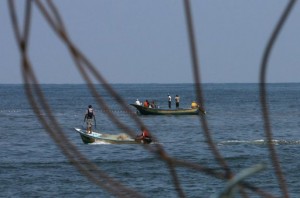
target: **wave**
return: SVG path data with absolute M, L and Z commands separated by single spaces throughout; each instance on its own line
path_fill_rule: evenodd
M 277 140 L 275 139 L 270 141 L 262 139 L 257 139 L 259 140 L 228 140 L 219 142 L 218 145 L 229 145 L 246 144 L 250 144 L 263 145 L 271 143 L 271 144 L 278 145 L 293 145 L 300 144 L 300 140 Z

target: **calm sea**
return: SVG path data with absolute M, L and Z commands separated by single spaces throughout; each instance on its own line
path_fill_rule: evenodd
M 112 196 L 84 177 L 69 162 L 38 121 L 27 101 L 22 85 L 0 85 L 0 126 L 1 130 L 0 143 L 0 197 L 108 197 Z M 111 121 L 102 109 L 98 106 L 85 85 L 43 85 L 43 90 L 54 113 L 69 140 L 90 160 L 112 177 L 122 182 L 127 186 L 138 191 L 146 197 L 177 197 L 169 170 L 165 163 L 139 145 L 84 144 L 72 127 L 82 127 L 84 112 L 89 104 L 93 104 L 97 117 L 97 130 L 115 134 L 121 132 Z M 258 84 L 203 84 L 203 92 L 205 100 L 206 118 L 215 143 L 233 172 L 237 173 L 258 163 L 266 163 L 266 169 L 249 177 L 247 181 L 259 188 L 276 196 L 282 195 L 270 161 L 268 149 L 265 140 L 259 97 Z M 268 84 L 268 97 L 273 136 L 274 140 L 278 141 L 275 146 L 287 184 L 290 197 L 300 197 L 300 151 L 299 135 L 300 123 L 300 83 L 293 84 Z M 157 138 L 169 155 L 218 170 L 219 166 L 215 160 L 203 134 L 203 130 L 198 116 L 139 116 Z M 180 107 L 189 107 L 195 96 L 193 84 L 117 84 L 113 86 L 128 104 L 132 103 L 137 99 L 155 101 L 162 108 L 167 107 L 167 95 L 174 97 L 177 93 L 181 98 Z M 207 197 L 221 191 L 225 185 L 224 181 L 194 170 L 180 167 L 176 169 L 180 183 L 187 197 Z M 99 85 L 99 92 L 110 106 L 110 110 L 123 122 L 138 132 L 137 128 L 126 112 L 121 110 L 115 101 Z M 246 190 L 250 197 L 260 197 L 250 191 Z

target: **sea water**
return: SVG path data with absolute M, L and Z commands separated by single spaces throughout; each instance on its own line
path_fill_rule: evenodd
M 68 161 L 55 142 L 41 125 L 28 102 L 23 85 L 0 85 L 0 126 L 1 131 L 0 142 L 0 197 L 112 197 L 112 195 L 93 183 L 84 176 Z M 73 127 L 83 127 L 84 112 L 89 104 L 93 105 L 96 113 L 96 130 L 113 134 L 123 133 L 122 129 L 118 128 L 107 115 L 107 111 L 112 112 L 120 121 L 139 133 L 139 129 L 126 111 L 119 106 L 117 101 L 101 86 L 97 85 L 98 92 L 107 104 L 109 109 L 104 109 L 98 104 L 86 85 L 42 85 L 43 92 L 50 106 L 64 133 L 72 144 L 93 163 L 110 176 L 121 182 L 126 186 L 137 191 L 146 197 L 178 197 L 167 163 L 157 158 L 156 154 L 150 153 L 141 145 L 118 145 L 101 143 L 93 144 L 84 144 Z M 259 90 L 258 84 L 202 84 L 204 99 L 203 103 L 207 113 L 205 117 L 214 143 L 233 173 L 237 174 L 245 169 L 261 163 L 267 165 L 266 169 L 253 175 L 246 179 L 250 184 L 279 198 L 282 194 L 270 158 L 261 110 Z M 300 196 L 300 160 L 300 138 L 299 134 L 300 124 L 300 84 L 296 83 L 291 84 L 267 84 L 267 94 L 273 141 L 286 182 L 290 197 L 296 197 Z M 216 160 L 208 144 L 202 128 L 201 117 L 192 115 L 188 116 L 147 116 L 137 115 L 147 126 L 153 135 L 158 139 L 159 143 L 170 156 L 221 172 L 222 168 Z M 136 99 L 154 101 L 161 108 L 167 108 L 168 93 L 173 97 L 172 108 L 175 108 L 174 99 L 175 95 L 180 95 L 180 108 L 188 108 L 192 101 L 196 100 L 193 84 L 113 84 L 113 88 L 121 96 L 132 112 L 137 111 L 128 104 L 134 103 Z M 176 172 L 179 179 L 179 183 L 186 197 L 208 197 L 222 191 L 227 182 L 204 173 L 182 167 L 177 167 Z M 249 189 L 245 191 L 251 197 L 260 197 Z

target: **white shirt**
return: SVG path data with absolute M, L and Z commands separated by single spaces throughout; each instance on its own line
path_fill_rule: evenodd
M 142 105 L 140 101 L 138 100 L 136 100 L 135 104 L 136 102 L 136 105 Z

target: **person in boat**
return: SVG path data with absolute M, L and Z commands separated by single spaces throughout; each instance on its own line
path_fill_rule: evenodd
M 179 108 L 180 97 L 177 95 L 175 97 L 176 108 Z
M 170 95 L 168 93 L 168 104 L 169 110 L 171 107 L 171 101 L 172 99 Z
M 94 124 L 93 121 L 94 121 L 96 125 L 95 113 L 92 107 L 92 105 L 89 105 L 88 108 L 85 113 L 84 122 L 86 122 L 87 127 L 86 130 L 87 133 L 91 133 L 92 131 L 92 125 Z
M 140 99 L 136 99 L 136 100 L 135 104 L 141 106 L 143 104 L 138 100 Z
M 149 105 L 149 101 L 147 99 L 144 103 L 144 107 L 147 107 L 148 109 Z
M 136 136 L 135 141 L 140 141 L 145 144 L 149 144 L 153 141 L 152 140 L 151 136 L 149 132 L 146 128 L 147 127 L 142 126 L 141 129 L 142 133 L 141 134 Z
M 151 109 L 152 108 L 156 108 L 156 105 L 154 99 L 150 104 Z

